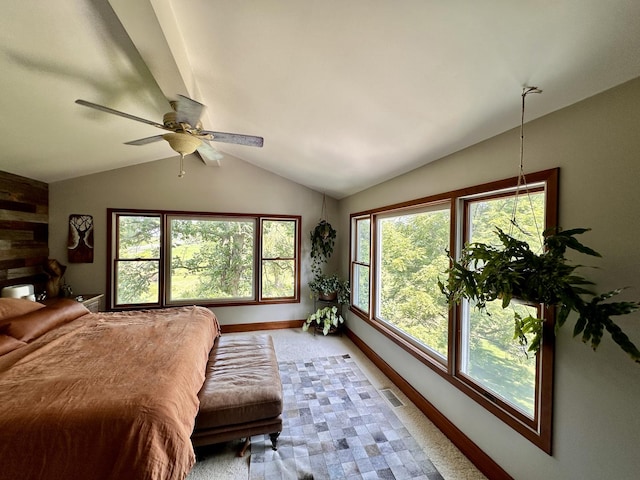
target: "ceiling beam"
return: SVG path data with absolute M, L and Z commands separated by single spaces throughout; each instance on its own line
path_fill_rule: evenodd
M 148 68 L 163 93 L 167 99 L 175 99 L 178 93 L 197 100 L 201 100 L 201 94 L 191 67 L 181 33 L 178 27 L 171 3 L 165 0 L 144 0 L 140 1 L 122 0 L 108 0 L 111 6 Z M 202 160 L 208 166 L 220 166 L 219 160 Z M 202 121 L 205 126 L 212 125 L 205 109 Z

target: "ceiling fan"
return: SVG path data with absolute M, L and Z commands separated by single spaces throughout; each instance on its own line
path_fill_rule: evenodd
M 180 154 L 180 168 L 179 177 L 183 177 L 185 173 L 183 166 L 184 156 L 197 151 L 203 160 L 217 161 L 221 156 L 211 145 L 208 141 L 214 141 L 259 147 L 263 147 L 263 137 L 203 130 L 200 119 L 205 108 L 203 104 L 182 95 L 178 95 L 178 100 L 170 101 L 173 111 L 166 113 L 163 118 L 163 123 L 155 122 L 81 99 L 77 99 L 74 103 L 147 124 L 171 132 L 126 142 L 127 145 L 143 145 L 162 140 L 166 140 L 174 151 Z

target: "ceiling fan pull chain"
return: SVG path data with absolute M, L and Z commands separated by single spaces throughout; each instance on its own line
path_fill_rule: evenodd
M 184 176 L 186 173 L 184 169 L 184 154 L 182 153 L 180 153 L 180 157 L 179 172 L 178 177 L 180 178 L 184 177 Z

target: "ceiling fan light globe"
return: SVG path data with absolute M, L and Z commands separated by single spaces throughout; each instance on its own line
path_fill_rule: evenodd
M 180 154 L 185 155 L 192 154 L 202 144 L 201 140 L 191 135 L 183 133 L 168 133 L 162 136 L 170 145 L 173 150 Z

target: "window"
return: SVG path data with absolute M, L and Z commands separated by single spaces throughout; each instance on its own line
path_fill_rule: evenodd
M 265 299 L 290 298 L 295 296 L 296 260 L 296 236 L 297 222 L 293 220 L 262 219 L 262 293 L 261 297 Z
M 117 230 L 116 250 L 117 254 L 114 263 L 114 273 L 118 280 L 114 285 L 114 292 L 113 296 L 115 305 L 136 304 L 157 304 L 160 300 L 160 286 L 162 231 L 162 224 L 160 215 L 137 215 L 117 214 L 114 218 Z
M 254 298 L 255 285 L 253 271 L 255 248 L 255 219 L 206 217 L 173 216 L 168 215 L 168 282 L 167 295 L 169 303 L 184 301 L 203 301 L 250 300 Z
M 111 232 L 109 236 L 111 257 L 110 281 L 111 289 L 110 304 L 112 308 L 177 305 L 181 304 L 226 305 L 291 302 L 299 302 L 299 227 L 300 217 L 190 213 L 121 211 L 109 210 Z
M 500 300 L 487 305 L 487 312 L 480 312 L 467 302 L 462 305 L 460 366 L 459 371 L 480 387 L 521 412 L 531 420 L 535 417 L 536 381 L 536 357 L 529 354 L 513 340 L 513 319 L 515 310 L 524 318 L 530 314 L 537 316 L 541 307 L 537 305 L 526 305 L 512 302 L 507 309 L 502 309 Z M 544 191 L 540 189 L 533 191 L 518 200 L 517 225 L 510 224 L 517 198 L 513 191 L 495 197 L 487 196 L 463 201 L 465 206 L 466 243 L 480 242 L 500 247 L 494 232 L 496 227 L 516 238 L 529 244 L 531 250 L 540 252 L 543 247 L 542 227 L 538 222 L 544 219 Z
M 464 302 L 459 308 L 449 308 L 437 285 L 449 265 L 448 253 L 455 256 L 463 244 L 470 242 L 497 243 L 496 227 L 541 250 L 543 230 L 557 224 L 557 169 L 527 175 L 527 185 L 517 186 L 517 178 L 500 181 L 351 215 L 352 232 L 351 249 L 352 312 L 363 319 L 544 450 L 550 453 L 553 361 L 553 310 L 542 305 L 512 304 L 504 311 L 499 304 L 489 306 L 490 315 L 480 314 L 474 306 Z M 528 311 L 534 311 L 546 318 L 542 348 L 537 355 L 527 354 L 513 338 L 513 308 L 526 317 Z M 515 210 L 516 225 L 510 223 Z
M 376 286 L 376 317 L 409 341 L 416 343 L 439 361 L 445 363 L 448 355 L 448 307 L 446 299 L 438 290 L 438 278 L 448 266 L 447 252 L 450 242 L 450 203 L 440 203 L 376 216 L 377 233 Z
M 370 295 L 370 248 L 371 244 L 370 235 L 370 217 L 354 218 L 355 228 L 355 234 L 353 240 L 353 250 L 354 254 L 351 266 L 352 286 L 352 305 L 364 313 L 369 313 Z

